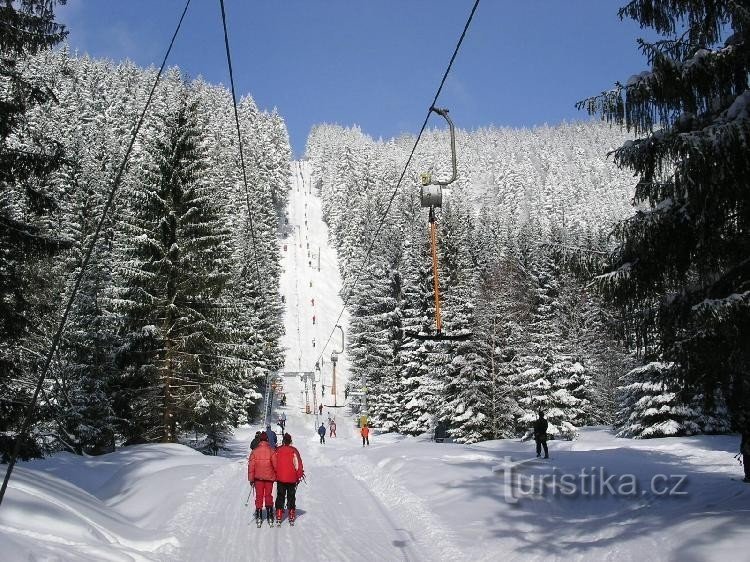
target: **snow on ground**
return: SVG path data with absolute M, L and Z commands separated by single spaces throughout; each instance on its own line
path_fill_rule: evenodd
M 47 459 L 18 464 L 0 512 L 0 560 L 155 560 L 160 561 L 331 560 L 750 560 L 750 486 L 739 481 L 741 469 L 732 457 L 739 444 L 736 436 L 705 436 L 638 441 L 615 438 L 606 428 L 586 428 L 575 442 L 550 442 L 551 460 L 536 460 L 531 442 L 500 440 L 465 446 L 391 434 L 371 436 L 371 447 L 362 447 L 357 428 L 345 409 L 325 408 L 338 421 L 338 436 L 321 445 L 314 430 L 320 419 L 305 412 L 305 394 L 296 374 L 283 378 L 289 404 L 275 411 L 287 413 L 287 428 L 301 452 L 307 477 L 298 490 L 298 524 L 294 527 L 255 529 L 246 476 L 246 456 L 255 427 L 238 428 L 223 457 L 207 457 L 183 446 L 155 444 L 130 447 L 96 458 L 59 454 Z M 335 252 L 327 246 L 327 231 L 320 218 L 319 199 L 310 193 L 308 169 L 304 163 L 294 164 L 289 223 L 301 225 L 287 240 L 281 289 L 286 298 L 286 371 L 312 370 L 323 343 L 333 329 L 341 304 Z M 337 333 L 324 356 L 325 405 L 332 404 L 330 351 L 341 346 Z M 342 403 L 347 367 L 344 357 L 339 363 L 338 403 Z M 321 250 L 321 272 L 317 268 L 316 245 Z

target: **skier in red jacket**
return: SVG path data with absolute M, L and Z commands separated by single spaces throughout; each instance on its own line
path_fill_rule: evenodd
M 256 523 L 260 527 L 262 523 L 262 507 L 265 502 L 267 519 L 270 525 L 273 525 L 273 499 L 272 494 L 273 488 L 273 484 L 276 479 L 276 473 L 273 464 L 274 450 L 269 446 L 267 433 L 263 431 L 260 435 L 260 441 L 258 445 L 252 452 L 249 458 L 248 469 L 248 479 L 255 490 L 255 510 Z
M 294 524 L 296 513 L 296 486 L 304 476 L 304 471 L 301 457 L 297 449 L 292 446 L 292 436 L 287 432 L 283 437 L 282 446 L 278 448 L 272 458 L 272 464 L 276 474 L 277 488 L 277 495 L 275 504 L 277 525 L 281 525 L 285 501 L 285 495 L 288 509 L 290 525 Z

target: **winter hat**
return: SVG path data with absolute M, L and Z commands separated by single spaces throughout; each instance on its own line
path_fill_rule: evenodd
M 285 445 L 290 445 L 292 442 L 292 437 L 289 433 L 285 433 L 283 437 L 282 443 Z
M 268 436 L 266 432 L 262 432 L 260 435 L 260 440 L 263 441 L 268 441 Z

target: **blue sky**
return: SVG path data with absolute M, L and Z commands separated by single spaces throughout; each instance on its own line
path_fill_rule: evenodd
M 357 125 L 375 138 L 418 132 L 474 0 L 225 0 L 238 95 L 251 94 L 262 109 L 276 108 L 287 122 L 295 155 L 301 155 L 311 126 L 320 122 Z M 588 118 L 574 109 L 574 103 L 642 70 L 647 66 L 634 41 L 645 33 L 631 20 L 620 21 L 616 11 L 626 0 L 482 0 L 438 105 L 449 108 L 456 125 L 467 130 L 489 125 L 526 126 Z M 159 65 L 186 0 L 68 0 L 67 6 L 57 8 L 58 20 L 67 25 L 72 49 L 117 61 L 127 58 L 142 66 Z M 192 76 L 200 75 L 214 83 L 229 84 L 218 0 L 193 0 L 169 61 Z

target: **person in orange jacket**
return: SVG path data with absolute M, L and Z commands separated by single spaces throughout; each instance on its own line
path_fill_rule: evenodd
M 282 445 L 277 449 L 272 458 L 272 464 L 276 473 L 277 487 L 277 495 L 275 504 L 277 525 L 281 525 L 285 501 L 289 510 L 289 523 L 293 526 L 296 516 L 296 489 L 299 482 L 304 476 L 304 470 L 302 460 L 298 450 L 292 446 L 292 438 L 289 433 L 285 433 L 282 440 Z
M 272 494 L 274 481 L 276 480 L 276 474 L 272 459 L 274 451 L 270 446 L 266 432 L 260 433 L 260 441 L 258 445 L 252 452 L 249 457 L 248 464 L 248 479 L 255 490 L 255 505 L 256 509 L 255 514 L 256 522 L 259 527 L 262 523 L 262 508 L 265 503 L 267 518 L 270 525 L 273 525 L 273 499 Z
M 361 432 L 363 447 L 366 445 L 369 446 L 369 429 L 367 425 L 365 425 L 361 428 Z

